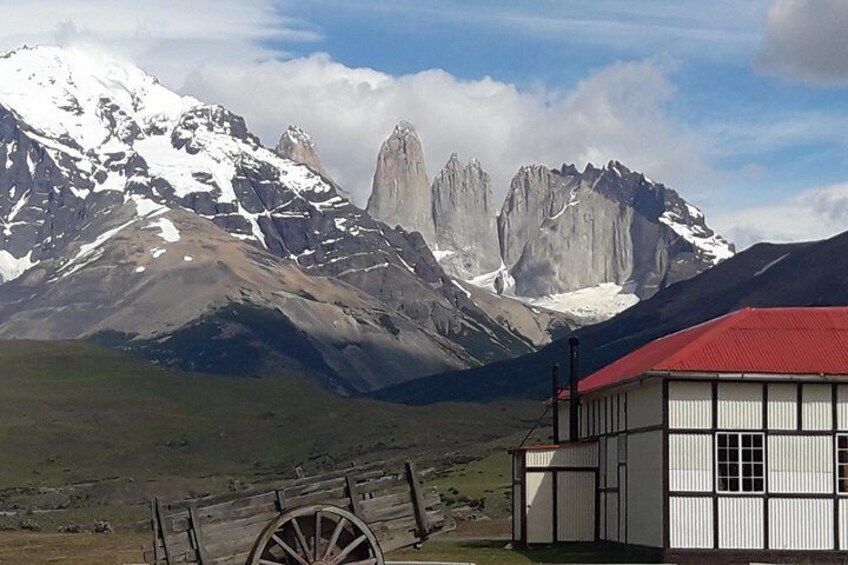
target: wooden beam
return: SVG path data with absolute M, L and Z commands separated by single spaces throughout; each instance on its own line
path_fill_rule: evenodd
M 159 549 L 158 551 L 159 531 L 158 520 L 156 512 L 155 505 L 153 499 L 150 502 L 151 519 L 151 523 L 153 531 L 153 559 L 155 565 L 159 565 Z
M 428 537 L 430 532 L 429 527 L 429 523 L 417 475 L 412 461 L 406 461 L 406 472 L 409 483 L 411 496 L 417 524 L 419 529 L 419 535 L 423 541 Z
M 210 565 L 210 560 L 208 559 L 201 529 L 201 525 L 197 513 L 196 504 L 190 504 L 189 511 L 191 524 L 191 528 L 197 548 L 198 558 L 200 565 Z
M 345 475 L 346 485 L 352 513 L 359 517 L 363 516 L 358 492 L 356 488 L 355 479 L 350 475 Z
M 165 558 L 167 565 L 173 565 L 169 549 L 162 512 L 161 505 L 158 498 L 154 498 L 154 502 L 159 531 L 163 545 L 165 554 Z

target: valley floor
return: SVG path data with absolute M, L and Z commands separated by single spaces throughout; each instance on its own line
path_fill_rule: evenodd
M 388 555 L 388 560 L 407 561 L 448 561 L 486 565 L 517 565 L 539 563 L 619 563 L 653 562 L 650 555 L 612 546 L 598 546 L 591 544 L 578 544 L 566 547 L 519 550 L 509 549 L 507 540 L 448 536 L 426 542 L 422 549 L 401 550 Z M 20 532 L 1 532 L 0 537 L 0 565 L 18 565 L 24 555 L 28 563 L 38 564 L 87 565 L 133 565 L 142 563 L 141 547 L 147 540 L 147 536 L 136 534 L 55 534 Z

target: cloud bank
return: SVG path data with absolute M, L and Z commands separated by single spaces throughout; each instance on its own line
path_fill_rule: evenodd
M 778 73 L 789 78 L 816 84 L 848 84 L 848 3 L 844 0 L 774 0 L 767 11 L 764 43 L 759 62 L 762 69 Z
M 502 196 L 520 164 L 539 163 L 557 166 L 564 162 L 600 164 L 615 159 L 675 186 L 689 186 L 694 178 L 704 178 L 708 167 L 700 160 L 696 137 L 666 115 L 665 108 L 674 95 L 674 87 L 668 76 L 674 66 L 654 61 L 617 63 L 596 72 L 569 91 L 547 90 L 520 90 L 514 85 L 487 78 L 465 82 L 440 69 L 395 76 L 367 68 L 349 68 L 325 54 L 314 54 L 307 57 L 250 64 L 207 64 L 189 77 L 184 89 L 197 97 L 225 105 L 244 115 L 266 144 L 273 144 L 289 123 L 298 124 L 312 134 L 323 161 L 340 184 L 362 205 L 368 198 L 377 152 L 397 121 L 404 118 L 416 124 L 423 143 L 430 175 L 434 176 L 455 150 L 463 159 L 479 158 L 492 177 L 496 196 Z

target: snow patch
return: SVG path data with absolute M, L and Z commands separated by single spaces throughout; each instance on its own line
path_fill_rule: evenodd
M 156 234 L 167 243 L 173 243 L 181 240 L 180 233 L 172 221 L 166 218 L 161 218 L 147 225 L 144 229 L 159 229 L 160 233 Z
M 166 252 L 166 249 L 162 248 L 154 248 L 150 250 L 151 256 L 155 259 L 159 258 L 162 255 Z
M 193 257 L 188 255 L 186 255 L 183 257 L 183 261 L 185 262 L 189 262 L 193 261 Z
M 139 266 L 135 268 L 135 273 L 141 273 L 145 272 L 146 268 L 147 267 L 141 266 Z
M 14 257 L 11 253 L 6 250 L 0 250 L 0 281 L 4 282 L 8 282 L 17 278 L 30 268 L 38 263 L 32 261 L 32 249 L 24 256 L 20 258 Z

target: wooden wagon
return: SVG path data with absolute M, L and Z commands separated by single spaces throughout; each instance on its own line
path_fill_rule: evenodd
M 143 554 L 146 562 L 157 565 L 189 564 L 212 565 L 338 565 L 343 564 L 382 565 L 384 552 L 421 543 L 431 535 L 451 529 L 454 524 L 447 514 L 435 489 L 425 488 L 413 465 L 408 462 L 395 472 L 378 469 L 358 468 L 285 482 L 273 490 L 208 497 L 168 504 L 156 499 L 152 501 L 149 525 L 154 533 L 153 546 Z

